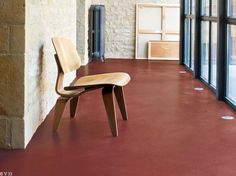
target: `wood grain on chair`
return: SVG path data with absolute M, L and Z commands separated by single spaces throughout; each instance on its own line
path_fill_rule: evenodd
M 127 120 L 128 118 L 125 101 L 124 97 L 123 86 L 127 85 L 131 78 L 127 73 L 120 72 L 106 73 L 101 74 L 84 76 L 75 81 L 74 84 L 63 88 L 63 82 L 64 74 L 79 69 L 81 65 L 81 61 L 79 56 L 75 47 L 70 40 L 63 38 L 57 37 L 52 39 L 53 44 L 56 51 L 55 57 L 58 68 L 58 75 L 56 85 L 56 91 L 60 96 L 57 101 L 55 108 L 54 121 L 53 129 L 55 132 L 58 128 L 66 103 L 70 100 L 70 114 L 72 119 L 76 114 L 76 109 L 79 98 L 81 94 L 97 89 L 102 89 L 102 94 L 105 107 L 107 113 L 108 119 L 112 134 L 114 137 L 118 136 L 118 132 L 116 116 L 115 107 L 114 96 L 115 94 L 123 119 Z

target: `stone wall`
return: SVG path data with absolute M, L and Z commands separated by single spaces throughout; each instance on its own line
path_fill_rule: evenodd
M 77 0 L 77 49 L 82 61 L 82 64 L 87 64 L 88 62 L 88 16 L 89 8 L 91 4 L 91 0 Z
M 0 86 L 0 148 L 25 148 L 38 127 L 42 122 L 55 104 L 57 96 L 55 93 L 55 86 L 57 70 L 54 58 L 55 51 L 51 42 L 51 38 L 55 36 L 61 36 L 69 38 L 76 44 L 76 0 L 65 1 L 63 0 L 43 0 L 39 1 L 33 0 L 0 0 L 0 73 L 1 77 Z M 69 84 L 75 77 L 75 71 L 66 77 L 65 84 Z
M 25 140 L 25 144 L 27 144 L 38 127 L 55 104 L 57 96 L 55 92 L 55 85 L 57 73 L 57 69 L 54 57 L 55 52 L 51 40 L 52 37 L 59 36 L 65 37 L 71 39 L 76 45 L 76 0 L 64 1 L 66 0 L 42 0 L 44 1 L 27 0 L 26 11 L 26 23 L 25 27 L 26 31 L 25 65 Z M 68 75 L 65 84 L 69 84 L 75 77 L 75 73 Z
M 0 147 L 5 148 L 9 148 L 18 146 L 23 148 L 24 144 L 24 123 L 23 119 L 24 115 L 24 61 L 25 39 L 25 33 L 24 29 L 25 21 L 25 4 L 24 0 L 0 0 Z
M 106 8 L 106 54 L 105 54 L 107 58 L 134 58 L 135 48 L 135 28 L 136 24 L 135 23 L 136 13 L 135 6 L 136 8 L 136 3 L 173 3 L 178 4 L 180 0 L 92 0 L 92 4 L 104 4 Z

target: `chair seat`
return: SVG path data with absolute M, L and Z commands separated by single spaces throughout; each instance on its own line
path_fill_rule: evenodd
M 80 87 L 85 86 L 83 87 L 90 86 L 108 85 L 124 86 L 130 81 L 130 77 L 129 74 L 121 72 L 112 72 L 114 73 L 109 73 L 101 74 L 91 75 L 82 77 L 75 81 L 76 82 L 72 85 L 75 86 L 82 86 Z

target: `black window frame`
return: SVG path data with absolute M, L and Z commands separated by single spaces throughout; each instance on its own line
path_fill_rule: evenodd
M 225 18 L 225 22 L 224 26 L 225 30 L 224 33 L 225 31 L 225 49 L 228 45 L 228 40 L 227 42 L 228 36 L 228 25 L 232 25 L 236 26 L 236 16 L 234 17 L 232 17 L 228 15 L 231 10 L 232 10 L 232 6 L 228 4 L 230 0 L 226 0 L 225 6 L 225 10 L 224 14 Z M 225 68 L 224 66 L 224 76 L 225 74 L 224 81 L 225 85 L 224 88 L 224 95 L 223 99 L 235 109 L 236 109 L 236 105 L 235 102 L 231 101 L 230 97 L 227 97 L 227 70 L 228 72 L 227 67 L 228 67 L 227 64 L 228 64 L 227 62 L 229 55 L 228 57 L 228 53 L 227 49 L 226 48 L 225 50 L 225 55 L 224 55 L 226 59 L 225 58 L 224 64 Z
M 212 16 L 213 7 L 212 4 L 212 0 L 210 0 L 209 8 L 210 8 L 209 12 L 209 16 L 205 16 L 201 14 L 202 8 L 202 0 L 195 0 L 195 40 L 194 44 L 195 52 L 194 64 L 193 77 L 202 81 L 206 85 L 215 93 L 218 100 L 223 101 L 229 104 L 232 108 L 236 110 L 236 105 L 227 97 L 226 93 L 227 89 L 226 85 L 227 81 L 227 25 L 236 25 L 236 17 L 232 17 L 228 16 L 228 10 L 230 10 L 230 6 L 228 4 L 228 0 L 225 1 L 221 0 L 217 0 L 217 16 Z M 211 42 L 212 33 L 211 27 L 212 29 L 212 23 L 217 23 L 217 70 L 216 89 L 211 84 L 211 54 L 211 47 L 209 47 L 209 78 L 207 82 L 201 78 L 201 25 L 202 21 L 208 21 L 210 22 L 209 26 L 210 30 L 209 41 Z M 185 56 L 185 50 L 184 46 L 185 38 L 185 25 L 184 20 L 188 17 L 192 18 L 192 16 L 186 16 L 185 13 L 185 4 L 186 0 L 181 0 L 180 2 L 181 6 L 180 11 L 181 9 L 180 40 L 180 64 L 185 66 L 188 70 L 192 70 L 187 66 L 186 66 L 184 62 Z
M 201 75 L 201 65 L 202 55 L 200 55 L 200 59 L 199 64 L 200 62 L 199 68 L 200 66 L 199 71 L 200 69 L 199 78 L 216 94 L 217 84 L 215 88 L 212 84 L 212 76 L 211 78 L 212 70 L 212 46 L 212 24 L 214 23 L 218 24 L 218 20 L 217 16 L 213 16 L 212 13 L 213 9 L 212 2 L 214 0 L 209 0 L 209 15 L 203 15 L 201 11 L 202 11 L 202 3 L 201 5 L 202 0 L 200 0 L 200 20 L 198 21 L 197 22 L 201 29 L 202 22 L 209 22 L 209 49 L 208 56 L 209 60 L 208 65 L 208 77 L 206 81 Z M 200 46 L 199 44 L 200 49 L 200 53 L 202 53 L 201 48 L 201 37 L 200 39 Z M 217 42 L 217 46 L 218 44 L 220 42 Z
M 193 11 L 193 1 L 196 3 L 196 0 L 187 0 L 181 0 L 181 9 L 180 7 L 181 13 L 180 11 L 181 17 L 180 15 L 181 20 L 180 31 L 180 48 L 184 48 L 183 50 L 180 50 L 180 63 L 181 65 L 185 65 L 187 69 L 192 72 L 194 71 L 195 65 L 192 67 L 192 46 L 192 40 L 193 42 L 192 33 L 194 29 L 192 29 L 192 26 L 193 20 L 195 24 L 196 14 L 195 12 L 196 6 L 195 4 L 195 8 Z M 188 63 L 189 64 L 185 63 L 186 54 L 185 51 L 185 46 L 183 46 L 186 38 L 186 34 L 188 35 L 189 39 L 189 54 L 190 58 L 188 59 Z M 185 20 L 189 20 L 189 33 L 186 33 L 185 26 Z M 187 15 L 185 10 L 186 8 L 186 1 L 190 2 L 189 3 L 189 12 Z M 195 45 L 194 47 L 194 59 L 195 57 Z M 194 39 L 195 41 L 195 36 Z

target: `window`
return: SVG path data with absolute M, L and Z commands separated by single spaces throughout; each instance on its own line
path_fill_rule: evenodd
M 213 88 L 216 88 L 217 82 L 217 73 L 216 75 L 217 71 L 217 23 L 212 23 L 211 30 L 211 63 L 210 67 L 211 73 L 211 81 L 210 83 Z
M 190 8 L 191 10 L 190 4 L 190 0 L 185 0 L 185 5 L 184 14 L 186 15 L 190 15 L 190 11 L 191 13 Z
M 195 21 L 193 18 L 191 25 L 192 25 L 191 28 L 191 69 L 194 70 L 194 63 L 195 55 L 194 57 L 195 51 Z
M 227 26 L 227 51 L 226 74 L 226 99 L 236 106 L 236 61 L 236 0 L 228 0 L 227 19 L 226 18 Z
M 201 42 L 201 78 L 205 80 L 207 83 L 209 79 L 208 80 L 209 74 L 209 22 L 203 21 L 202 24 L 201 37 L 202 35 Z
M 228 17 L 235 18 L 236 18 L 236 0 L 228 0 L 228 11 L 227 15 L 228 13 Z
M 181 53 L 183 53 L 181 60 L 185 65 L 193 70 L 194 77 L 201 80 L 211 88 L 215 92 L 218 99 L 226 101 L 229 104 L 236 109 L 236 37 L 236 0 L 228 0 L 224 1 L 214 0 L 199 0 L 197 4 L 193 4 L 193 0 L 183 0 L 185 8 L 182 8 L 182 15 L 184 12 L 184 16 L 181 18 L 182 22 L 181 31 L 182 29 L 181 38 L 183 42 Z M 193 14 L 193 9 L 196 9 L 197 14 Z M 227 7 L 227 12 L 224 11 Z
M 190 19 L 185 19 L 185 43 L 184 41 L 185 45 L 185 57 L 184 62 L 186 66 L 189 66 L 190 60 L 189 62 L 190 54 Z
M 209 16 L 210 14 L 210 0 L 202 0 L 202 4 L 201 15 L 204 16 Z
M 184 63 L 187 67 L 193 71 L 194 69 L 194 54 L 195 54 L 194 50 L 195 44 L 194 45 L 195 29 L 195 0 L 186 0 L 185 3 L 185 13 L 184 11 L 185 16 L 185 20 L 184 35 Z
M 212 10 L 212 16 L 217 16 L 217 12 L 218 14 L 217 10 L 218 12 L 217 0 L 212 0 L 211 4 L 212 8 L 211 6 Z
M 200 56 L 200 76 L 209 86 L 215 90 L 217 89 L 217 37 L 217 7 L 217 0 L 202 0 L 201 7 L 201 16 L 200 20 L 201 30 L 201 39 L 200 46 L 201 44 L 200 51 L 201 55 Z
M 227 34 L 227 46 L 228 50 L 227 57 L 227 94 L 226 92 L 227 98 L 229 98 L 235 105 L 236 101 L 236 64 L 236 26 L 234 25 L 228 25 Z

